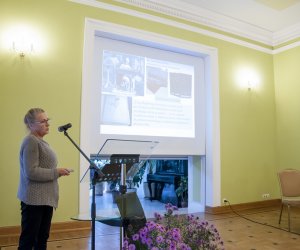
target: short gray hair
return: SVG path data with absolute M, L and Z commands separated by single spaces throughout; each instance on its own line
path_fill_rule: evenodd
M 41 108 L 32 108 L 29 110 L 28 111 L 24 117 L 24 123 L 25 123 L 27 127 L 31 124 L 34 123 L 36 118 L 37 114 L 46 112 Z

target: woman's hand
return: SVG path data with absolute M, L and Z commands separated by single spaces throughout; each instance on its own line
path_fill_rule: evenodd
M 65 168 L 57 168 L 57 170 L 60 178 L 60 176 L 66 176 L 70 175 L 70 171 L 71 172 L 69 169 Z

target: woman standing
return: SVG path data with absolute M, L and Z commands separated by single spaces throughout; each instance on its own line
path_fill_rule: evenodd
M 23 121 L 29 130 L 29 134 L 24 138 L 20 150 L 20 179 L 18 193 L 18 197 L 21 202 L 21 234 L 19 240 L 19 250 L 26 250 L 32 249 L 39 250 L 43 250 L 47 248 L 47 239 L 48 241 L 53 212 L 53 208 L 57 208 L 59 192 L 57 179 L 61 176 L 67 176 L 71 172 L 66 168 L 57 168 L 57 160 L 56 155 L 47 142 L 42 138 L 49 133 L 49 118 L 43 109 L 39 108 L 31 108 L 26 114 Z

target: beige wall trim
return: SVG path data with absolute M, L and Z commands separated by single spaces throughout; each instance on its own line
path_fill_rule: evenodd
M 281 200 L 279 199 L 274 199 L 270 200 L 260 201 L 255 202 L 243 203 L 239 204 L 235 204 L 231 205 L 231 208 L 230 207 L 229 205 L 220 206 L 216 207 L 211 207 L 207 206 L 205 207 L 205 211 L 206 213 L 215 214 L 219 214 L 232 212 L 232 210 L 230 209 L 232 208 L 235 211 L 242 211 L 251 209 L 255 209 L 271 207 L 278 206 L 281 204 Z

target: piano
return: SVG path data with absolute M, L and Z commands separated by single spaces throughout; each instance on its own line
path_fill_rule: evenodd
M 170 196 L 177 197 L 175 190 L 178 188 L 180 182 L 181 176 L 185 176 L 183 174 L 162 172 L 158 172 L 160 173 L 151 174 L 147 174 L 147 180 L 150 193 L 150 200 L 157 200 L 161 201 L 162 199 L 162 195 L 165 184 L 173 184 L 174 189 L 172 191 L 171 189 L 172 195 Z M 172 204 L 178 207 L 182 206 L 180 205 L 180 199 L 176 199 L 177 204 Z M 152 193 L 151 184 L 155 182 L 155 188 L 154 193 Z

